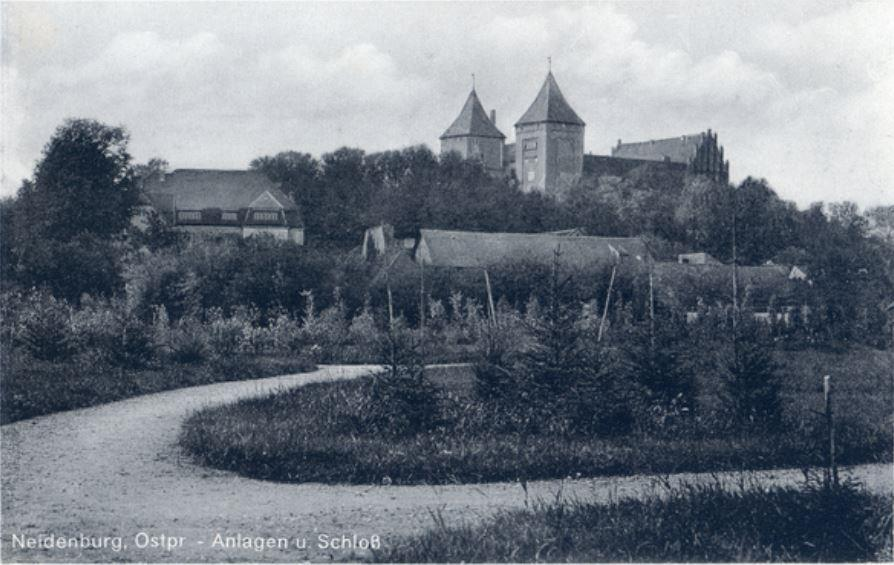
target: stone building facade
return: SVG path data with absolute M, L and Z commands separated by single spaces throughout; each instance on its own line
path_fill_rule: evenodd
M 729 161 L 725 160 L 723 147 L 718 144 L 717 134 L 710 131 L 671 138 L 631 143 L 618 142 L 609 156 L 585 154 L 584 139 L 586 125 L 564 97 L 551 70 L 532 104 L 515 125 L 515 143 L 505 143 L 505 137 L 496 126 L 495 111 L 488 116 L 473 87 L 458 117 L 440 138 L 442 154 L 456 152 L 464 158 L 480 159 L 493 174 L 515 175 L 523 192 L 535 191 L 561 198 L 582 176 L 621 176 L 638 167 L 644 166 L 657 167 L 678 174 L 693 174 L 706 175 L 719 182 L 729 182 Z

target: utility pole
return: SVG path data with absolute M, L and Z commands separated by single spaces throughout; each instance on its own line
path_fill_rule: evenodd
M 734 362 L 738 364 L 738 319 L 739 315 L 738 294 L 738 278 L 737 235 L 737 221 L 738 211 L 737 206 L 738 202 L 737 189 L 733 186 L 733 206 L 732 229 L 732 248 L 733 270 L 733 279 L 732 283 L 733 291 L 733 316 L 732 321 Z

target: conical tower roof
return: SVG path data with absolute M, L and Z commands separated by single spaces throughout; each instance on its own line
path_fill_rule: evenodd
M 449 128 L 443 133 L 440 139 L 469 136 L 494 138 L 505 139 L 505 135 L 490 121 L 473 87 L 459 115 Z
M 565 99 L 552 73 L 549 72 L 543 85 L 533 103 L 515 125 L 520 125 L 546 122 L 570 124 L 584 126 L 585 122 L 578 116 Z

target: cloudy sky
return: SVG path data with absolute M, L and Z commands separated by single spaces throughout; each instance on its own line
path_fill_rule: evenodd
M 690 1 L 618 3 L 394 3 L 326 4 L 294 3 L 2 3 L 2 195 L 10 195 L 31 171 L 52 131 L 67 117 L 88 117 L 126 126 L 132 134 L 131 149 L 137 162 L 159 155 L 178 167 L 244 168 L 256 156 L 290 149 L 320 154 L 348 144 L 373 151 L 423 143 L 437 149 L 439 136 L 460 110 L 476 73 L 478 94 L 487 108 L 496 108 L 499 127 L 512 139 L 514 123 L 534 98 L 547 72 L 546 56 L 566 96 L 586 123 L 586 151 L 606 155 L 617 140 L 649 140 L 712 129 L 718 131 L 736 181 L 750 175 L 767 178 L 782 196 L 804 206 L 813 201 L 853 200 L 865 206 L 894 201 L 894 2 Z

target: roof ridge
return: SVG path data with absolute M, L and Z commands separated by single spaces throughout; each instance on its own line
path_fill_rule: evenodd
M 705 132 L 701 132 L 693 134 L 683 134 L 679 136 L 653 139 L 643 141 L 625 142 L 620 143 L 621 146 L 634 145 L 646 144 L 665 141 L 678 141 L 682 138 L 694 138 L 703 136 Z

